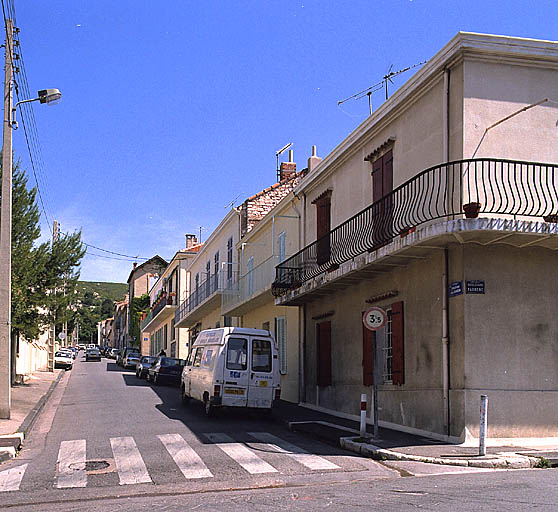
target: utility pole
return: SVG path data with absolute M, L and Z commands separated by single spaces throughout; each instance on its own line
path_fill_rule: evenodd
M 11 241 L 12 219 L 12 130 L 11 123 L 13 70 L 12 66 L 13 44 L 13 23 L 12 19 L 6 19 L 5 67 L 3 141 L 0 234 L 0 371 L 0 419 L 9 419 L 11 414 Z
M 56 319 L 55 316 L 49 330 L 48 364 L 48 371 L 53 372 L 54 370 L 54 350 L 56 339 Z M 58 221 L 54 219 L 53 223 L 52 242 L 52 246 L 58 239 L 58 234 L 59 228 Z M 56 296 L 56 288 L 52 292 Z M 54 317 L 56 313 L 56 310 L 54 310 Z

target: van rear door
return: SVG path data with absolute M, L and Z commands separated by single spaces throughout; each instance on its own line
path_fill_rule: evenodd
M 233 334 L 227 338 L 225 345 L 225 361 L 224 376 L 223 380 L 224 384 L 223 389 L 223 405 L 228 406 L 246 407 L 247 403 L 249 372 L 249 338 L 245 336 Z
M 272 406 L 273 394 L 273 347 L 271 338 L 259 337 L 250 337 L 250 375 L 248 393 L 248 407 L 269 408 Z

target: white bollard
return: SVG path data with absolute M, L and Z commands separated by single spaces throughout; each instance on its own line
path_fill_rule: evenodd
M 367 437 L 366 436 L 366 421 L 367 399 L 367 395 L 365 394 L 361 394 L 361 402 L 360 425 L 360 436 L 363 438 Z
M 480 412 L 480 420 L 479 443 L 479 455 L 482 456 L 486 455 L 486 444 L 487 422 L 487 413 L 488 399 L 487 395 L 481 395 Z

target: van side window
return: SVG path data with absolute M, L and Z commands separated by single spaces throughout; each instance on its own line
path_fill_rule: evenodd
M 272 365 L 271 342 L 268 340 L 263 340 L 253 339 L 252 344 L 252 371 L 257 372 L 272 372 Z
M 201 364 L 202 367 L 210 368 L 211 366 L 212 361 L 213 357 L 213 350 L 211 349 L 207 349 L 203 357 Z
M 226 368 L 232 370 L 247 370 L 247 340 L 243 338 L 234 338 L 230 337 L 228 341 L 227 348 Z
M 194 367 L 200 367 L 201 363 L 202 356 L 203 352 L 203 347 L 198 347 L 196 350 L 196 351 L 193 364 Z

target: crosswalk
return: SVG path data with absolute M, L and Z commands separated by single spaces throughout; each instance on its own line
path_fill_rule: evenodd
M 212 447 L 229 458 L 233 466 L 237 465 L 250 475 L 263 475 L 281 473 L 279 469 L 261 457 L 257 452 L 273 453 L 281 455 L 310 471 L 325 471 L 342 469 L 338 465 L 322 456 L 310 453 L 306 450 L 268 432 L 247 432 L 254 441 L 249 443 L 237 442 L 227 433 L 206 433 L 202 435 L 210 442 L 201 446 Z M 62 441 L 59 448 L 54 481 L 54 487 L 60 489 L 87 487 L 89 474 L 87 456 L 87 443 L 85 439 Z M 120 485 L 154 483 L 133 437 L 127 437 L 114 437 L 109 439 L 114 463 L 113 471 L 117 473 Z M 179 434 L 165 434 L 156 436 L 170 456 L 175 465 L 186 480 L 215 478 L 214 473 L 208 468 L 200 454 Z M 0 471 L 0 492 L 19 490 L 29 463 Z M 251 447 L 256 444 L 258 449 Z

